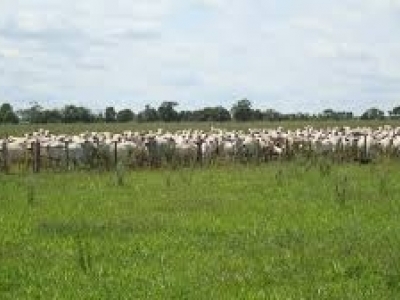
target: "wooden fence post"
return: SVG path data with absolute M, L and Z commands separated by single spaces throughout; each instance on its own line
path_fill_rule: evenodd
M 308 145 L 308 150 L 311 154 L 312 150 L 312 142 L 313 141 L 309 140 Z
M 41 161 L 41 144 L 38 140 L 37 145 L 37 153 L 38 165 L 37 163 L 38 167 L 38 174 L 41 170 L 41 166 L 42 168 Z
M 100 143 L 98 138 L 97 137 L 93 137 L 94 154 L 95 162 L 95 164 L 98 168 L 101 165 L 100 160 Z
M 367 148 L 367 133 L 364 137 L 364 151 L 365 159 L 368 159 Z
M 157 151 L 157 143 L 154 137 L 151 137 L 148 142 L 148 148 L 150 167 L 155 168 L 153 167 L 158 167 L 160 162 L 159 159 Z
M 256 141 L 256 163 L 258 164 L 260 163 L 262 158 L 261 156 L 262 154 L 260 141 L 257 138 Z
M 117 146 L 118 142 L 116 140 L 114 143 L 114 159 L 115 165 L 116 167 L 118 163 L 118 159 Z
M 69 142 L 67 141 L 63 142 L 65 143 L 65 147 L 66 159 L 66 166 L 68 170 L 69 167 Z
M 204 140 L 200 139 L 196 142 L 197 148 L 197 161 L 198 163 L 202 163 L 202 147 L 203 141 Z
M 8 146 L 6 140 L 4 140 L 2 144 L 2 150 L 3 160 L 3 164 L 4 172 L 7 173 L 8 173 L 9 169 L 8 168 Z
M 288 138 L 286 138 L 285 143 L 285 149 L 286 155 L 286 159 L 289 159 L 290 157 L 289 141 Z
M 363 134 L 359 137 L 358 143 L 359 142 L 364 142 L 364 146 L 363 144 L 361 149 L 357 144 L 355 144 L 356 150 L 355 150 L 358 161 L 363 164 L 367 162 L 367 136 Z
M 367 134 L 365 134 L 364 137 L 364 147 L 362 151 L 363 151 L 361 157 L 361 163 L 369 163 L 370 160 L 368 152 L 367 141 Z
M 32 168 L 32 172 L 35 172 L 35 142 L 31 142 L 31 158 Z
M 41 161 L 40 144 L 39 140 L 36 140 L 34 150 L 34 173 L 40 173 Z

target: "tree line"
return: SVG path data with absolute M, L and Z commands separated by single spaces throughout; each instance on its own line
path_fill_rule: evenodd
M 95 113 L 88 108 L 69 104 L 60 109 L 45 109 L 37 103 L 28 108 L 15 111 L 9 103 L 5 103 L 0 106 L 0 124 L 7 124 L 28 123 L 35 124 L 58 123 L 88 123 L 105 122 L 109 123 L 118 122 L 130 122 L 134 121 L 141 122 L 219 122 L 236 121 L 240 122 L 251 121 L 273 121 L 296 120 L 348 120 L 358 118 L 366 120 L 381 120 L 386 118 L 395 119 L 400 119 L 400 105 L 387 113 L 377 108 L 371 108 L 365 111 L 360 117 L 356 117 L 352 112 L 340 111 L 336 111 L 332 109 L 326 109 L 320 113 L 316 114 L 300 113 L 288 114 L 284 114 L 272 109 L 261 110 L 253 108 L 251 101 L 247 99 L 241 99 L 234 104 L 229 110 L 221 106 L 211 107 L 207 107 L 196 110 L 177 110 L 178 103 L 171 101 L 165 101 L 157 108 L 147 104 L 144 109 L 136 114 L 132 110 L 128 108 L 116 111 L 114 107 L 107 107 L 103 112 Z

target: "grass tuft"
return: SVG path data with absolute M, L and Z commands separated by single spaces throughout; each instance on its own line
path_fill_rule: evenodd
M 27 203 L 29 206 L 33 206 L 35 204 L 36 186 L 37 183 L 34 176 L 30 175 L 32 176 L 28 176 L 26 180 L 26 195 Z
M 75 238 L 75 239 L 77 251 L 77 259 L 79 268 L 86 274 L 89 274 L 92 270 L 92 257 L 90 245 L 88 241 L 83 239 L 83 238 L 79 236 Z
M 124 164 L 120 162 L 119 162 L 116 167 L 115 171 L 115 175 L 116 181 L 117 186 L 123 186 L 125 182 L 124 183 L 125 171 Z
M 337 202 L 338 203 L 342 206 L 345 206 L 348 199 L 349 193 L 349 180 L 347 176 L 345 175 L 338 178 L 335 184 L 335 198 Z

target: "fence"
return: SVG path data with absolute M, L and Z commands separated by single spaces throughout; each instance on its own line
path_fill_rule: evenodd
M 109 170 L 121 163 L 125 163 L 119 155 L 118 142 L 115 140 L 110 148 L 111 152 L 102 152 L 102 146 L 97 139 L 92 143 L 85 143 L 82 148 L 83 156 L 82 161 L 77 161 L 76 155 L 72 155 L 69 142 L 64 142 L 63 149 L 59 149 L 63 154 L 62 156 L 52 157 L 48 148 L 42 146 L 39 140 L 36 140 L 27 147 L 24 154 L 25 160 L 25 170 L 31 169 L 33 173 L 40 173 L 42 169 L 56 166 L 61 166 L 67 170 L 79 165 L 91 168 L 101 168 Z M 130 155 L 131 163 L 130 167 L 141 166 L 156 167 L 160 167 L 164 165 L 203 165 L 207 162 L 213 162 L 219 159 L 223 160 L 225 155 L 218 142 L 211 158 L 205 158 L 202 149 L 204 141 L 200 139 L 195 143 L 196 147 L 195 153 L 187 160 L 177 157 L 176 151 L 172 148 L 170 152 L 160 153 L 159 149 L 155 140 L 149 140 L 146 144 L 146 153 L 138 156 L 133 160 L 134 153 Z M 250 152 L 244 147 L 238 147 L 238 148 L 230 161 L 245 162 L 267 162 L 278 158 L 271 148 L 261 148 L 258 141 Z M 364 139 L 364 149 L 360 149 L 354 144 L 349 153 L 345 151 L 343 145 L 338 145 L 336 152 L 330 157 L 334 160 L 340 161 L 349 160 L 357 160 L 363 163 L 368 163 L 371 159 L 368 149 L 367 137 L 365 134 Z M 284 150 L 280 157 L 283 160 L 290 160 L 298 156 L 303 156 L 309 158 L 316 155 L 313 151 L 311 141 L 305 142 L 302 145 L 290 144 L 287 139 L 280 142 L 284 145 Z M 15 155 L 10 156 L 10 150 L 7 142 L 3 141 L 1 145 L 0 154 L 0 172 L 9 173 L 10 169 L 15 161 Z M 132 165 L 132 161 L 136 161 L 136 165 Z
M 8 168 L 8 146 L 6 141 L 3 141 L 1 145 L 0 153 L 2 158 L 1 163 L 1 169 L 6 173 L 8 173 L 9 169 Z

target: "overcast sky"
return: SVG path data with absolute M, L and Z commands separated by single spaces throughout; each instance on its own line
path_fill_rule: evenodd
M 164 99 L 180 102 L 178 109 L 189 109 L 217 105 L 229 107 L 238 99 L 246 97 L 258 108 L 274 108 L 283 112 L 318 112 L 326 108 L 359 112 L 376 105 L 386 111 L 400 104 L 400 0 L 224 0 L 0 0 L 0 102 L 7 101 L 18 107 L 25 107 L 34 100 L 47 107 L 57 107 L 70 103 L 99 109 L 112 104 L 118 109 L 127 107 L 140 111 L 147 102 L 157 107 Z

